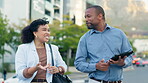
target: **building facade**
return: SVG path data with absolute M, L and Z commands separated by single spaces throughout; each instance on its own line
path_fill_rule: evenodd
M 80 25 L 84 24 L 84 17 L 86 6 L 86 0 L 64 0 L 63 10 L 64 8 L 63 14 L 65 15 L 69 15 L 70 16 L 70 20 L 76 21 L 75 22 L 75 24 Z
M 51 24 L 54 19 L 55 21 L 55 19 L 60 21 L 61 23 L 63 20 L 63 0 L 1 0 L 1 4 L 0 5 L 2 13 L 7 16 L 7 19 L 9 19 L 10 24 L 15 23 L 15 24 L 19 24 L 21 20 L 21 19 L 32 20 L 40 18 L 47 17 Z

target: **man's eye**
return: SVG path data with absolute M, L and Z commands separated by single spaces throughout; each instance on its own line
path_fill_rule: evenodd
M 89 18 L 91 16 L 88 15 L 87 17 Z

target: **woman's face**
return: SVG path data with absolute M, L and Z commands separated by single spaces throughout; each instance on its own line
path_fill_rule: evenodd
M 50 41 L 49 40 L 50 35 L 49 28 L 48 24 L 45 25 L 40 25 L 37 31 L 38 32 L 33 32 L 35 37 L 35 41 L 36 40 L 42 43 Z

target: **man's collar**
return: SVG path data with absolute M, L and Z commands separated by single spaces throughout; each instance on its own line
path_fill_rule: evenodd
M 100 31 L 94 30 L 96 29 L 91 29 L 90 34 L 96 33 Z M 112 28 L 112 27 L 107 24 L 106 25 L 106 26 L 104 30 L 104 31 Z

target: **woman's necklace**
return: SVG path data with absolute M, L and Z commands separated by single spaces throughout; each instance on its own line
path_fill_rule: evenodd
M 42 52 L 44 48 L 36 48 L 38 52 L 38 54 L 39 56 L 43 54 Z

